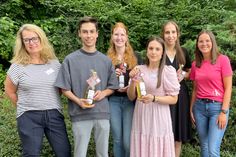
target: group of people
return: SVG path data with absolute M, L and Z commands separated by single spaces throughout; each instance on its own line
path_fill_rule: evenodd
M 127 27 L 121 22 L 117 22 L 112 28 L 109 48 L 106 56 L 95 48 L 98 35 L 98 21 L 92 17 L 83 17 L 78 23 L 78 35 L 82 42 L 82 47 L 66 56 L 61 65 L 57 59 L 52 46 L 41 28 L 32 24 L 24 24 L 18 31 L 15 44 L 13 58 L 5 80 L 5 92 L 17 109 L 17 127 L 22 146 L 23 156 L 40 156 L 43 136 L 46 136 L 56 156 L 61 157 L 72 157 L 70 141 L 68 137 L 61 106 L 60 95 L 62 94 L 68 98 L 68 108 L 72 126 L 74 146 L 74 157 L 86 157 L 91 134 L 93 129 L 97 157 L 108 157 L 108 151 L 110 127 L 113 141 L 113 153 L 115 157 L 179 157 L 181 153 L 181 146 L 183 142 L 188 142 L 191 138 L 191 121 L 196 127 L 200 142 L 202 157 L 219 157 L 221 142 L 227 125 L 232 87 L 232 71 L 229 58 L 219 52 L 214 35 L 211 31 L 205 30 L 201 31 L 196 39 L 195 60 L 192 64 L 186 49 L 180 46 L 180 29 L 174 21 L 168 21 L 162 26 L 161 37 L 155 36 L 150 37 L 146 46 L 145 61 L 144 65 L 141 58 L 133 49 L 129 41 Z M 95 91 L 93 98 L 93 104 L 88 104 L 85 95 L 91 75 L 91 70 L 96 72 Z M 145 95 L 138 97 L 137 90 L 141 77 L 144 82 L 146 91 Z M 186 84 L 187 79 L 193 80 L 192 98 L 190 98 L 188 88 Z M 123 86 L 119 86 L 120 75 Z

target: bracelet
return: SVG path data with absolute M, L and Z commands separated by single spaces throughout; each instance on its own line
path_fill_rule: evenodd
M 221 108 L 221 113 L 226 114 L 228 113 L 228 110 L 222 109 Z
M 158 102 L 158 96 L 155 96 L 155 102 Z
M 152 102 L 155 102 L 155 95 L 153 95 L 153 99 Z

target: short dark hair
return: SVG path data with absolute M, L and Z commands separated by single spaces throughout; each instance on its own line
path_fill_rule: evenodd
M 78 24 L 78 28 L 77 28 L 79 32 L 81 27 L 83 25 L 81 24 L 88 23 L 93 23 L 95 25 L 97 32 L 98 30 L 98 22 L 96 18 L 88 16 L 84 16 L 86 17 L 81 18 Z

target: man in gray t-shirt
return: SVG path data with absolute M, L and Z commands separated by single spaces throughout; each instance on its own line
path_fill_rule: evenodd
M 115 72 L 114 68 L 110 59 L 106 56 L 100 52 L 96 50 L 96 42 L 98 35 L 98 24 L 96 19 L 89 17 L 84 17 L 79 23 L 78 35 L 81 39 L 82 43 L 82 48 L 70 54 L 65 58 L 63 62 L 56 81 L 54 85 L 62 89 L 62 93 L 68 98 L 69 109 L 69 113 L 72 121 L 72 127 L 74 138 L 74 157 L 86 157 L 88 144 L 89 142 L 92 129 L 94 128 L 94 135 L 96 146 L 96 157 L 108 157 L 108 146 L 110 125 L 109 120 L 110 117 L 109 108 L 107 97 L 112 94 L 115 89 L 118 89 L 118 83 Z M 88 106 L 84 97 L 88 85 L 87 81 L 90 76 L 91 69 L 92 70 L 96 71 L 98 77 L 101 81 L 96 86 L 94 98 L 94 104 Z

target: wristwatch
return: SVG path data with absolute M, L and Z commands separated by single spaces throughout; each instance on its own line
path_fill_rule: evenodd
M 228 110 L 222 109 L 221 108 L 221 113 L 227 114 L 228 112 Z

